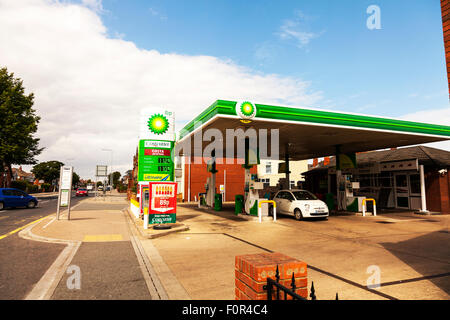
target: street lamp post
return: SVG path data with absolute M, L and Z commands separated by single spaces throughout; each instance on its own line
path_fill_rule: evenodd
M 113 177 L 113 170 L 112 166 L 113 160 L 113 150 L 111 149 L 107 149 L 105 148 L 100 150 L 104 151 L 111 152 L 110 170 L 110 177 L 109 181 L 110 187 L 110 193 L 112 193 Z

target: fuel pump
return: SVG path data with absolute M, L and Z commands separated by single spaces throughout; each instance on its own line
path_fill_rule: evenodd
M 362 208 L 363 200 L 367 197 L 361 196 L 355 196 L 354 194 L 354 190 L 356 190 L 360 188 L 360 186 L 359 182 L 352 182 L 353 175 L 345 175 L 345 208 L 347 211 L 356 212 L 362 212 Z
M 263 189 L 263 182 L 257 182 L 257 174 L 251 174 L 249 169 L 246 169 L 246 173 L 245 178 L 246 176 L 245 189 L 245 206 L 244 204 L 245 212 L 248 214 L 258 216 L 258 201 L 263 199 L 259 197 L 259 190 Z M 262 214 L 264 216 L 268 216 L 268 210 L 264 210 Z

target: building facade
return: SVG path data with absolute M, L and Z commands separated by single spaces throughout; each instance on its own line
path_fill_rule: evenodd
M 377 207 L 410 210 L 421 210 L 421 186 L 419 170 L 420 165 L 424 165 L 426 206 L 428 210 L 445 214 L 450 214 L 449 192 L 450 184 L 448 170 L 450 166 L 450 152 L 429 147 L 417 146 L 397 149 L 360 153 L 356 153 L 357 168 L 342 172 L 354 182 L 359 182 L 359 188 L 353 191 L 356 196 L 363 196 L 376 199 Z M 336 160 L 332 157 L 328 165 L 321 164 L 304 173 L 306 188 L 324 200 L 326 193 L 335 195 L 337 190 L 335 165 Z

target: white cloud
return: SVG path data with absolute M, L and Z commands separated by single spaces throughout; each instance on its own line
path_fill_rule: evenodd
M 443 125 L 450 126 L 450 107 L 446 108 L 429 110 L 425 111 L 421 111 L 405 115 L 400 118 L 411 121 L 415 121 L 425 123 Z M 423 145 L 445 150 L 450 151 L 450 140 L 446 141 L 433 143 L 425 144 Z
M 82 5 L 83 5 L 97 12 L 101 12 L 103 11 L 102 0 L 82 0 Z
M 35 108 L 41 117 L 38 133 L 42 145 L 47 148 L 39 157 L 39 161 L 58 160 L 71 163 L 82 177 L 92 177 L 95 165 L 110 162 L 110 153 L 102 152 L 100 148 L 109 148 L 114 150 L 113 166 L 123 172 L 132 167 L 132 159 L 137 143 L 138 129 L 138 115 L 141 108 L 152 106 L 169 108 L 175 110 L 178 123 L 186 123 L 217 99 L 250 99 L 255 102 L 310 106 L 321 99 L 321 92 L 310 92 L 309 83 L 296 78 L 283 77 L 273 74 L 261 74 L 227 61 L 210 56 L 189 56 L 177 54 L 162 54 L 158 51 L 138 49 L 134 43 L 115 38 L 108 38 L 107 31 L 100 18 L 101 1 L 84 1 L 80 4 L 48 0 L 0 0 L 0 63 L 23 80 L 27 90 L 35 93 Z
M 300 11 L 295 11 L 295 18 L 286 20 L 283 23 L 280 27 L 280 31 L 276 34 L 283 40 L 295 40 L 297 47 L 302 48 L 309 44 L 311 40 L 320 36 L 324 32 L 318 33 L 304 30 L 308 28 L 306 21 L 310 19 Z
M 152 16 L 159 17 L 159 19 L 163 20 L 167 20 L 167 16 L 163 14 L 157 10 L 153 8 L 149 8 L 149 12 L 150 12 Z

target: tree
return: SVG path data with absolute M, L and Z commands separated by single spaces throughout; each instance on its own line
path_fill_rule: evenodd
M 52 184 L 53 180 L 59 179 L 60 173 L 60 167 L 64 165 L 62 162 L 56 161 L 50 161 L 46 162 L 43 162 L 36 165 L 35 165 L 31 171 L 35 176 L 35 177 L 40 180 L 44 180 L 47 184 L 48 183 Z
M 97 182 L 97 187 L 101 186 L 104 184 L 100 181 Z
M 74 172 L 73 171 L 72 180 L 72 184 L 73 186 L 77 185 L 80 181 L 80 178 L 78 174 Z
M 115 188 L 121 176 L 120 172 L 116 171 L 112 173 L 113 177 L 113 184 L 114 188 Z M 109 174 L 108 177 L 108 181 L 111 181 L 111 174 Z
M 9 187 L 12 174 L 12 165 L 33 164 L 37 162 L 35 157 L 41 153 L 44 148 L 39 148 L 39 139 L 32 136 L 36 132 L 40 117 L 35 114 L 35 110 L 32 109 L 34 102 L 34 97 L 33 92 L 26 96 L 22 80 L 15 78 L 13 73 L 8 73 L 7 68 L 0 68 L 0 166 L 1 177 L 5 171 L 10 175 L 7 184 Z

